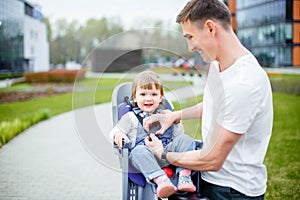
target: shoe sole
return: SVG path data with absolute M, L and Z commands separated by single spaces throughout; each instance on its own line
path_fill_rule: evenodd
M 165 183 L 167 184 L 163 184 L 157 188 L 157 193 L 158 197 L 162 198 L 166 198 L 175 193 L 176 193 L 177 190 L 176 189 L 171 183 Z
M 191 192 L 195 192 L 196 191 L 196 187 L 194 185 L 188 184 L 180 184 L 182 185 L 178 186 L 178 190 L 180 191 Z

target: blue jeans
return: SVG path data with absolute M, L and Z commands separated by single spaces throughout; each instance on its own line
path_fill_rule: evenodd
M 201 182 L 201 192 L 203 197 L 206 197 L 210 199 L 211 200 L 264 200 L 264 194 L 260 196 L 254 197 L 250 197 L 235 190 L 233 188 L 220 186 L 209 183 L 203 180 Z
M 129 160 L 134 167 L 140 172 L 144 175 L 147 180 L 148 181 L 153 180 L 152 179 L 162 175 L 165 175 L 165 172 L 161 169 L 153 152 L 150 148 L 145 145 L 137 145 L 132 149 L 130 153 Z M 180 134 L 182 135 L 177 136 L 172 142 L 168 144 L 166 148 L 170 151 L 175 152 L 181 152 L 190 151 L 195 149 L 195 143 L 194 139 L 184 134 Z M 181 168 L 177 168 L 176 171 L 177 172 L 181 170 Z

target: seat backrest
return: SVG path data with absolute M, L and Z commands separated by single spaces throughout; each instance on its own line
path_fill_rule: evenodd
M 125 106 L 124 96 L 125 98 L 126 96 L 130 98 L 131 97 L 132 87 L 132 82 L 125 82 L 120 84 L 113 90 L 112 97 L 112 108 L 113 126 L 115 126 L 116 125 L 121 116 L 119 118 L 119 108 L 121 105 Z
M 128 98 L 127 101 L 130 101 L 132 89 L 132 83 L 130 82 L 124 82 L 119 85 L 113 90 L 112 99 L 112 112 L 113 122 L 113 126 L 115 126 L 120 118 L 126 113 L 129 111 L 133 110 L 132 109 L 131 105 L 125 100 L 126 96 Z M 163 98 L 163 105 L 164 109 L 168 109 L 172 111 L 174 110 L 174 108 L 173 104 L 169 100 L 164 97 Z

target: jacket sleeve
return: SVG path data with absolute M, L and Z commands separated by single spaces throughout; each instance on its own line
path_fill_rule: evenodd
M 131 132 L 133 125 L 134 121 L 133 123 L 131 116 L 130 118 L 130 112 L 127 113 L 120 119 L 115 127 L 110 131 L 109 136 L 112 140 L 113 139 L 115 134 L 118 132 L 122 132 L 127 135 Z

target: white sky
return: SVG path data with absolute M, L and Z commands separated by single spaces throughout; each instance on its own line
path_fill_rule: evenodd
M 176 24 L 175 20 L 177 15 L 189 0 L 28 0 L 29 2 L 40 5 L 43 15 L 50 18 L 50 21 L 53 21 L 57 19 L 66 19 L 69 21 L 76 19 L 81 23 L 85 22 L 88 18 L 94 18 L 99 19 L 103 17 L 111 18 L 114 17 L 120 17 L 123 25 L 127 28 L 134 26 L 134 22 L 143 19 L 159 19 L 165 21 L 171 21 L 172 24 Z

